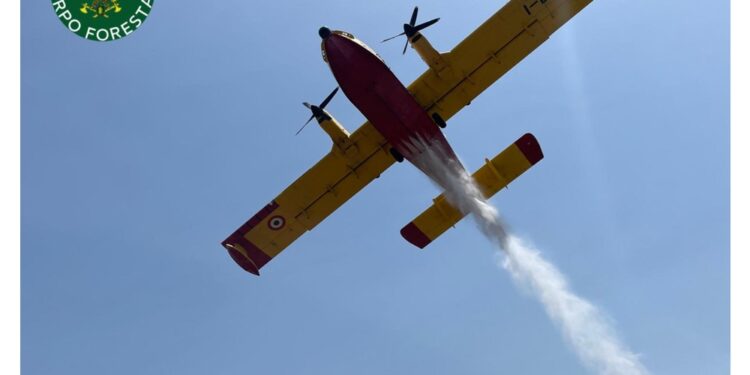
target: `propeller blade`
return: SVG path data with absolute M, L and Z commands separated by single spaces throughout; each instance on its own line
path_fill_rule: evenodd
M 419 7 L 415 6 L 410 19 L 409 23 L 403 25 L 404 32 L 389 38 L 383 40 L 381 43 L 394 39 L 400 36 L 405 35 L 407 39 L 406 43 L 402 52 L 402 55 L 406 53 L 409 43 L 409 39 L 421 30 L 422 30 L 438 22 L 440 18 L 433 19 L 431 20 L 415 26 L 418 16 L 418 8 Z
M 314 119 L 314 115 L 312 115 L 305 123 L 295 134 L 295 136 L 299 134 L 306 126 L 308 124 Z
M 426 22 L 419 25 L 414 28 L 415 31 L 419 31 L 424 29 L 436 23 L 441 19 L 439 18 L 437 18 Z
M 416 5 L 415 7 L 412 14 L 409 25 L 414 26 L 416 22 L 417 18 L 418 11 L 418 7 Z
M 340 87 L 336 87 L 325 99 L 320 105 L 319 107 L 320 109 L 324 109 L 326 106 L 328 104 L 338 91 Z
M 309 109 L 313 109 L 311 108 L 312 106 L 311 104 L 307 102 L 303 102 L 302 104 L 304 104 L 302 105 Z
M 405 32 L 403 32 L 399 34 L 389 38 L 382 40 L 381 43 L 394 39 L 400 36 L 405 35 Z

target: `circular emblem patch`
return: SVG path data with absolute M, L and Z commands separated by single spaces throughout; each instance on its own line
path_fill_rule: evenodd
M 51 0 L 56 15 L 67 29 L 86 39 L 97 41 L 110 41 L 122 38 L 132 33 L 144 23 L 153 5 L 153 0 Z
M 273 230 L 279 230 L 283 228 L 285 224 L 285 219 L 281 216 L 274 216 L 269 219 L 268 223 L 268 227 Z

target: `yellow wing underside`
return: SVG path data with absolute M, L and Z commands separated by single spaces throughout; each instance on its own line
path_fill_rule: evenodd
M 254 216 L 223 243 L 238 262 L 238 256 L 252 263 L 243 268 L 256 271 L 304 233 L 313 228 L 393 164 L 394 160 L 388 151 L 390 146 L 368 121 L 351 134 L 348 148 L 344 151 L 334 148 L 317 163 L 273 200 L 271 204 Z M 438 113 L 444 120 L 450 118 L 540 45 L 556 30 L 592 1 L 589 0 L 511 0 L 448 53 L 440 54 L 446 63 L 440 71 L 428 69 L 407 88 L 428 113 Z

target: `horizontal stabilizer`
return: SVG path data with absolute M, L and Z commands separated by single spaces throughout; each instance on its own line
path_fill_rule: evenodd
M 543 158 L 543 153 L 535 137 L 528 132 L 491 160 L 485 159 L 485 165 L 475 172 L 472 176 L 480 190 L 487 199 L 491 197 Z M 451 205 L 445 198 L 445 193 L 433 199 L 433 204 L 426 210 L 401 230 L 401 234 L 405 239 L 419 248 L 423 248 L 461 220 L 465 215 Z

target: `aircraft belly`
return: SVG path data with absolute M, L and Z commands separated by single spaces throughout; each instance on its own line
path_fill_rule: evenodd
M 424 150 L 424 144 L 439 145 L 443 154 L 457 161 L 455 154 L 439 128 L 399 80 L 379 58 L 363 46 L 343 36 L 333 34 L 323 42 L 329 65 L 342 90 L 348 98 L 397 151 L 423 171 L 429 172 L 414 159 Z

